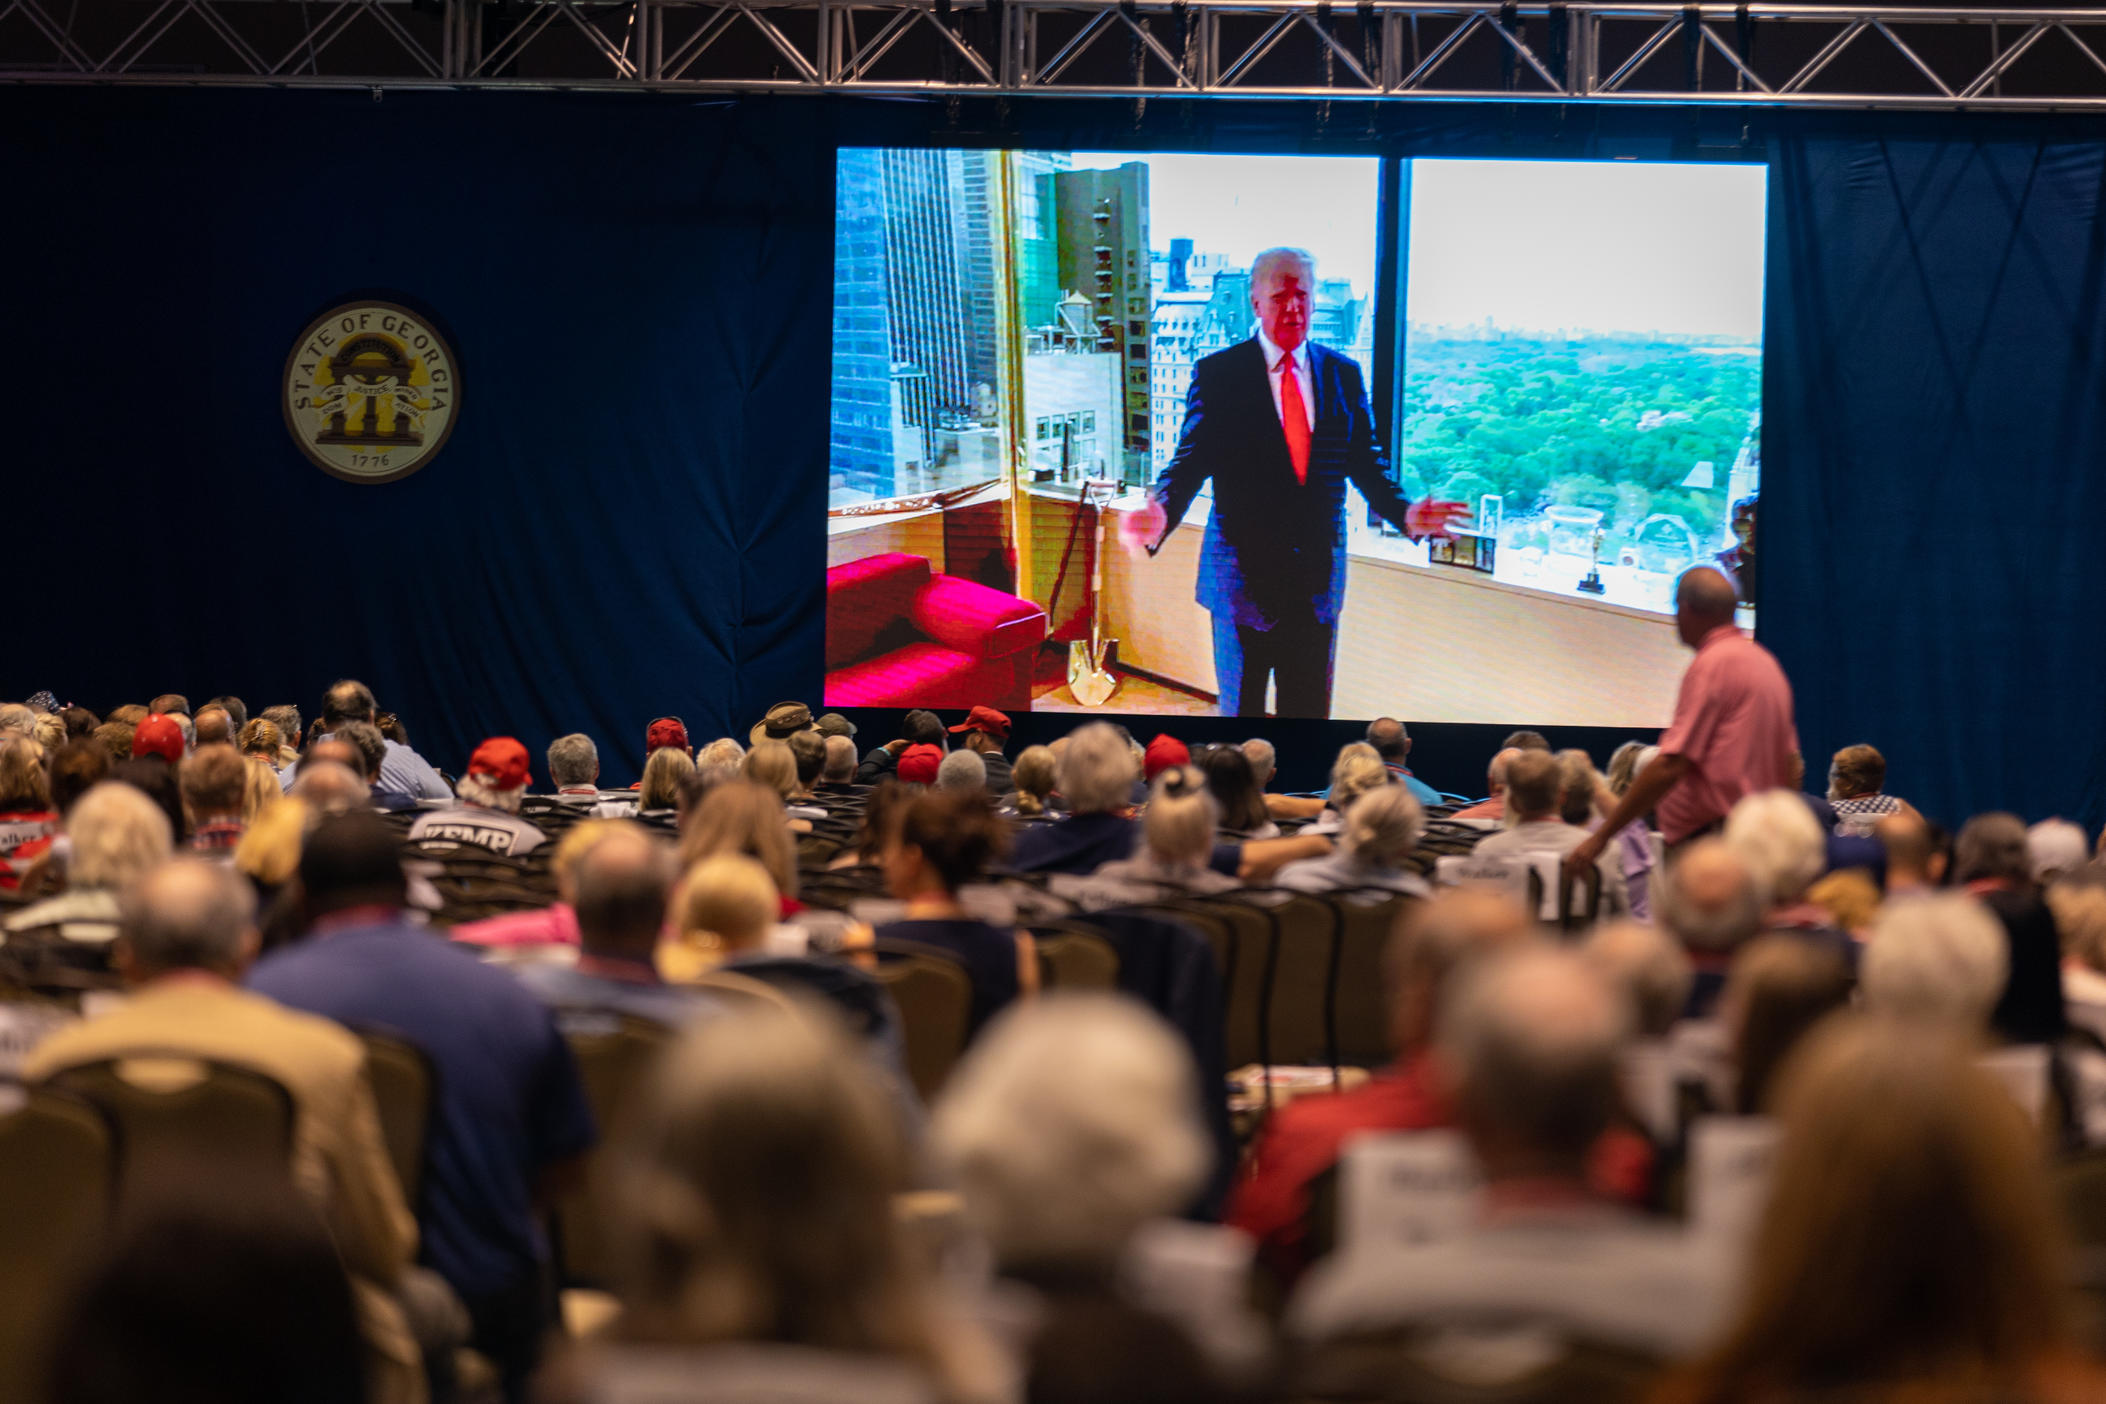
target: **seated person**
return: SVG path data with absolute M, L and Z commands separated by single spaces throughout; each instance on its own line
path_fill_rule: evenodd
M 1343 815 L 1359 797 L 1384 786 L 1397 783 L 1392 772 L 1365 743 L 1353 743 L 1342 749 L 1332 768 L 1329 790 L 1313 820 L 1297 832 L 1308 834 L 1336 833 L 1343 828 Z
M 1273 880 L 1277 886 L 1305 892 L 1324 892 L 1373 887 L 1421 897 L 1431 895 L 1426 880 L 1403 865 L 1424 830 L 1423 809 L 1408 790 L 1385 779 L 1375 789 L 1355 799 L 1347 813 L 1337 849 L 1329 855 L 1301 860 L 1282 867 Z
M 1219 814 L 1218 827 L 1222 837 L 1233 839 L 1263 839 L 1279 837 L 1280 829 L 1269 815 L 1264 796 L 1256 782 L 1248 760 L 1239 748 L 1232 746 L 1203 747 L 1196 762 L 1206 776 L 1208 788 L 1216 802 Z
M 746 778 L 772 790 L 784 804 L 789 817 L 809 819 L 826 817 L 823 809 L 800 800 L 809 800 L 809 793 L 799 784 L 799 768 L 795 753 L 788 744 L 780 740 L 762 739 L 754 744 L 743 760 L 743 772 Z
M 1731 1057 L 1732 1095 L 1719 1108 L 1740 1117 L 1773 1114 L 1773 1092 L 1788 1057 L 1822 1020 L 1849 1004 L 1853 982 L 1848 965 L 1836 951 L 1783 934 L 1758 937 L 1741 948 L 1734 958 L 1720 1001 L 1720 1022 Z
M 860 789 L 855 780 L 859 757 L 853 739 L 848 734 L 830 734 L 823 738 L 824 759 L 819 777 L 812 787 L 815 797 L 841 799 L 853 795 Z
M 518 815 L 530 776 L 526 747 L 510 736 L 486 739 L 473 754 L 457 791 L 458 805 L 425 812 L 409 827 L 409 840 L 442 839 L 481 846 L 501 855 L 523 857 L 545 842 L 546 833 Z
M 1519 1338 L 1576 1340 L 1664 1359 L 1682 1357 L 1712 1338 L 1729 1302 L 1716 1251 L 1678 1227 L 1647 1220 L 1598 1197 L 1587 1179 L 1588 1161 L 1619 1105 L 1618 1058 L 1630 1028 L 1622 999 L 1578 953 L 1533 944 L 1493 957 L 1464 974 L 1442 1013 L 1436 1044 L 1457 1117 L 1485 1180 L 1474 1224 L 1457 1236 L 1420 1245 L 1349 1244 L 1305 1279 L 1290 1306 L 1289 1329 L 1307 1345 L 1411 1329 L 1468 1338 L 1485 1355 L 1493 1342 Z M 1538 1352 L 1523 1351 L 1516 1368 L 1540 1368 Z
M 856 841 L 834 857 L 828 865 L 829 869 L 882 867 L 885 847 L 892 827 L 905 805 L 917 792 L 889 777 L 868 790 Z
M 1906 802 L 1883 792 L 1886 769 L 1885 757 L 1875 748 L 1865 743 L 1841 748 L 1832 757 L 1827 795 L 1836 816 L 1835 832 L 1841 835 L 1872 836 L 1880 819 L 1908 809 Z
M 133 881 L 169 858 L 173 850 L 171 825 L 163 809 L 140 790 L 119 780 L 106 780 L 93 785 L 67 816 L 67 835 L 70 840 L 66 891 L 7 914 L 4 924 L 8 944 L 18 950 L 31 933 L 47 942 L 47 949 L 62 965 L 106 971 L 119 924 L 122 891 Z
M 1091 908 L 1146 902 L 1177 894 L 1210 894 L 1238 889 L 1237 880 L 1210 867 L 1218 810 L 1201 770 L 1185 764 L 1161 771 L 1152 782 L 1150 801 L 1141 818 L 1142 850 L 1136 856 L 1107 863 L 1086 879 L 1055 879 L 1053 890 Z
M 50 838 L 60 829 L 60 816 L 53 803 L 45 771 L 43 750 L 36 741 L 23 736 L 0 733 L 0 892 L 15 892 L 32 861 L 49 847 Z
M 156 865 L 128 892 L 115 961 L 132 995 L 120 1008 L 48 1037 L 33 1053 L 24 1072 L 35 1083 L 86 1064 L 143 1053 L 204 1058 L 261 1073 L 284 1087 L 293 1099 L 293 1175 L 319 1211 L 355 1284 L 370 1359 L 380 1379 L 394 1378 L 376 1398 L 421 1399 L 422 1360 L 393 1296 L 414 1258 L 418 1232 L 387 1155 L 360 1040 L 334 1022 L 292 1010 L 238 987 L 258 948 L 254 895 L 245 881 L 222 864 L 188 857 Z
M 576 965 L 534 964 L 516 970 L 521 982 L 553 1011 L 558 1027 L 566 1036 L 611 1031 L 620 1015 L 670 1027 L 721 1009 L 720 1003 L 662 981 L 655 960 L 675 872 L 671 845 L 629 821 L 596 821 L 604 829 L 577 859 L 569 879 L 580 945 Z
M 1004 812 L 1018 817 L 1035 818 L 1048 816 L 1055 811 L 1054 797 L 1057 783 L 1055 755 L 1048 746 L 1034 745 L 1024 749 L 1012 765 L 1011 778 L 1013 789 L 1004 806 Z
M 1497 824 L 1504 819 L 1506 811 L 1505 793 L 1508 768 L 1514 758 L 1524 753 L 1520 748 L 1506 747 L 1496 752 L 1488 764 L 1487 777 L 1487 789 L 1489 798 L 1459 810 L 1449 816 L 1451 820 L 1477 823 L 1486 825 Z
M 454 926 L 449 933 L 453 940 L 489 951 L 523 952 L 535 948 L 562 948 L 574 950 L 581 944 L 574 904 L 576 867 L 586 853 L 605 837 L 626 831 L 626 822 L 620 819 L 590 818 L 573 824 L 558 841 L 549 866 L 558 900 L 544 908 L 514 912 Z
M 1332 1244 L 1310 1242 L 1311 1185 L 1335 1169 L 1347 1140 L 1361 1132 L 1421 1130 L 1450 1125 L 1453 1118 L 1431 1054 L 1434 1031 L 1453 974 L 1481 955 L 1533 939 L 1534 926 L 1518 906 L 1490 892 L 1455 888 L 1405 912 L 1385 952 L 1383 970 L 1394 1062 L 1363 1085 L 1337 1094 L 1299 1097 L 1272 1112 L 1252 1148 L 1247 1172 L 1239 1179 L 1225 1220 L 1258 1241 L 1260 1258 L 1280 1284 L 1289 1285 Z
M 649 755 L 642 778 L 637 789 L 636 813 L 664 814 L 677 811 L 681 781 L 694 772 L 695 765 L 686 752 L 674 747 L 661 747 Z
M 874 938 L 881 945 L 894 941 L 942 951 L 958 959 L 971 977 L 973 992 L 969 1029 L 976 1034 L 994 1014 L 1014 1000 L 1036 993 L 1038 978 L 1037 954 L 1029 935 L 1019 929 L 998 927 L 968 916 L 956 900 L 959 889 L 985 877 L 1006 843 L 1006 832 L 984 792 L 940 791 L 918 795 L 905 807 L 886 847 L 884 865 L 890 893 L 907 905 L 903 918 L 875 927 Z
M 745 779 L 734 778 L 717 781 L 686 812 L 680 834 L 679 862 L 686 871 L 705 858 L 721 853 L 743 854 L 761 863 L 780 893 L 780 915 L 786 918 L 803 909 L 797 901 L 797 857 L 782 804 L 773 790 Z
M 1589 839 L 1589 829 L 1565 821 L 1560 812 L 1565 801 L 1565 773 L 1553 753 L 1531 750 L 1517 753 L 1506 766 L 1505 793 L 1506 828 L 1479 841 L 1472 856 L 1516 858 L 1535 854 L 1565 855 Z M 1600 880 L 1600 912 L 1622 915 L 1628 910 L 1628 886 L 1623 876 L 1621 851 L 1604 851 L 1595 866 Z

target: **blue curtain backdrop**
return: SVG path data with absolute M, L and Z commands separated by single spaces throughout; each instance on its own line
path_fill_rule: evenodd
M 37 90 L 0 92 L 7 336 L 0 337 L 12 630 L 0 660 L 0 697 L 47 687 L 101 709 L 167 689 L 312 705 L 334 677 L 364 677 L 436 762 L 457 770 L 478 738 L 505 729 L 535 748 L 573 728 L 599 739 L 609 780 L 633 778 L 648 718 L 676 712 L 698 737 L 743 730 L 773 700 L 817 697 L 821 668 L 833 145 L 913 142 L 1357 154 L 1772 160 L 1761 631 L 1792 673 L 1813 783 L 1836 745 L 1871 739 L 1890 754 L 1893 789 L 1949 820 L 1991 805 L 2106 820 L 2106 735 L 2095 621 L 2106 611 L 2099 356 L 2106 253 L 2099 128 L 1978 118 L 1872 118 L 1398 104 L 850 103 L 542 94 Z M 465 376 L 455 435 L 429 468 L 384 488 L 345 484 L 312 468 L 284 434 L 275 389 L 293 337 L 321 309 L 362 293 L 412 303 L 446 327 Z M 1498 728 L 1420 728 L 1415 765 L 1438 785 L 1471 790 Z M 1278 723 L 1291 783 L 1313 783 L 1340 725 Z M 1551 727 L 1552 741 L 1606 752 L 1614 736 Z
M 1816 770 L 1839 745 L 1870 740 L 1888 755 L 1891 789 L 1947 820 L 1998 807 L 2036 819 L 2059 813 L 2095 828 L 2106 815 L 2106 660 L 2099 643 L 2106 606 L 2106 386 L 2101 377 L 2106 331 L 2106 150 L 2098 135 L 2000 123 L 1883 122 L 1867 133 L 1779 140 L 1774 158 L 1761 532 L 1763 634 L 1794 681 L 1802 746 Z

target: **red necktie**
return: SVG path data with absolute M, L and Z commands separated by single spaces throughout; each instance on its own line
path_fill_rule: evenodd
M 1282 426 L 1291 461 L 1298 483 L 1306 485 L 1310 446 L 1310 427 L 1304 400 L 1299 385 L 1292 353 L 1286 353 L 1282 358 L 1279 366 L 1282 378 L 1280 395 Z

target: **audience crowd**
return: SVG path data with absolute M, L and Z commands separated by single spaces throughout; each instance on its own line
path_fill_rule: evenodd
M 1485 796 L 1442 795 L 1412 773 L 1405 725 L 1385 717 L 1333 757 L 1322 793 L 1280 794 L 1276 742 L 1198 746 L 1093 720 L 1011 756 L 1008 715 L 908 712 L 896 737 L 864 749 L 850 718 L 783 702 L 739 738 L 696 739 L 676 717 L 650 720 L 637 784 L 610 788 L 594 737 L 487 738 L 447 776 L 355 680 L 330 687 L 317 713 L 168 694 L 100 716 L 47 695 L 0 707 L 0 1068 L 0 1182 L 49 1187 L 35 1136 L 100 1115 L 115 1131 L 107 1224 L 76 1242 L 48 1301 L 0 1290 L 0 1398 L 102 1404 L 123 1400 L 976 1401 L 1251 1400 L 2070 1401 L 2103 1398 L 2106 1226 L 2106 861 L 2077 825 L 1985 813 L 1948 830 L 1897 795 L 1873 745 L 1845 746 L 1808 794 L 1782 671 L 1734 626 L 1731 588 L 1701 568 L 1678 591 L 1677 630 L 1694 655 L 1668 731 L 1595 760 L 1518 731 L 1488 759 Z M 181 1132 L 180 1104 L 204 1128 L 240 1077 L 282 1090 L 282 1141 Z M 1281 1044 L 1293 1007 L 1320 1008 L 1330 1053 L 1231 1068 Z M 1341 1057 L 1349 1017 L 1370 1021 L 1375 1049 Z

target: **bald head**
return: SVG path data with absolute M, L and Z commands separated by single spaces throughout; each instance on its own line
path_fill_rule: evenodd
M 627 824 L 597 841 L 580 857 L 570 875 L 582 949 L 587 953 L 649 963 L 664 923 L 675 868 L 670 846 L 635 825 Z
M 1489 794 L 1496 796 L 1504 794 L 1510 767 L 1515 760 L 1526 753 L 1519 748 L 1505 748 L 1496 753 L 1489 764 L 1487 774 Z
M 1368 726 L 1365 740 L 1372 745 L 1385 762 L 1401 763 L 1408 754 L 1411 744 L 1404 723 L 1394 718 L 1385 717 L 1377 719 Z
M 1876 823 L 1874 833 L 1886 852 L 1887 887 L 1892 891 L 1908 887 L 1936 886 L 1943 880 L 1946 861 L 1929 823 L 1917 810 L 1907 809 L 1885 816 Z
M 194 722 L 195 745 L 200 748 L 207 745 L 232 742 L 235 738 L 235 727 L 230 713 L 222 707 L 208 706 L 198 713 Z
M 1679 579 L 1675 597 L 1678 632 L 1685 643 L 1694 648 L 1711 629 L 1733 622 L 1737 600 L 1736 587 L 1723 572 L 1708 566 L 1700 566 L 1685 572 Z
M 204 970 L 231 979 L 239 977 L 257 946 L 254 889 L 229 866 L 181 857 L 152 868 L 127 894 L 124 902 L 118 963 L 129 982 L 140 983 L 180 970 Z
M 1750 870 L 1722 839 L 1707 838 L 1688 845 L 1669 872 L 1660 897 L 1660 921 L 1689 948 L 1722 952 L 1737 947 L 1758 931 L 1763 917 L 1762 895 Z
M 1574 951 L 1532 944 L 1478 965 L 1463 977 L 1440 1021 L 1437 1046 L 1454 1088 L 1462 1123 L 1490 1179 L 1545 1174 L 1581 1179 L 1589 1151 L 1608 1124 L 1618 1102 L 1617 1059 L 1632 1025 L 1626 1001 L 1593 964 Z
M 312 753 L 301 766 L 297 777 L 289 793 L 323 810 L 370 807 L 372 800 L 370 786 L 348 765 L 333 759 L 317 759 Z

